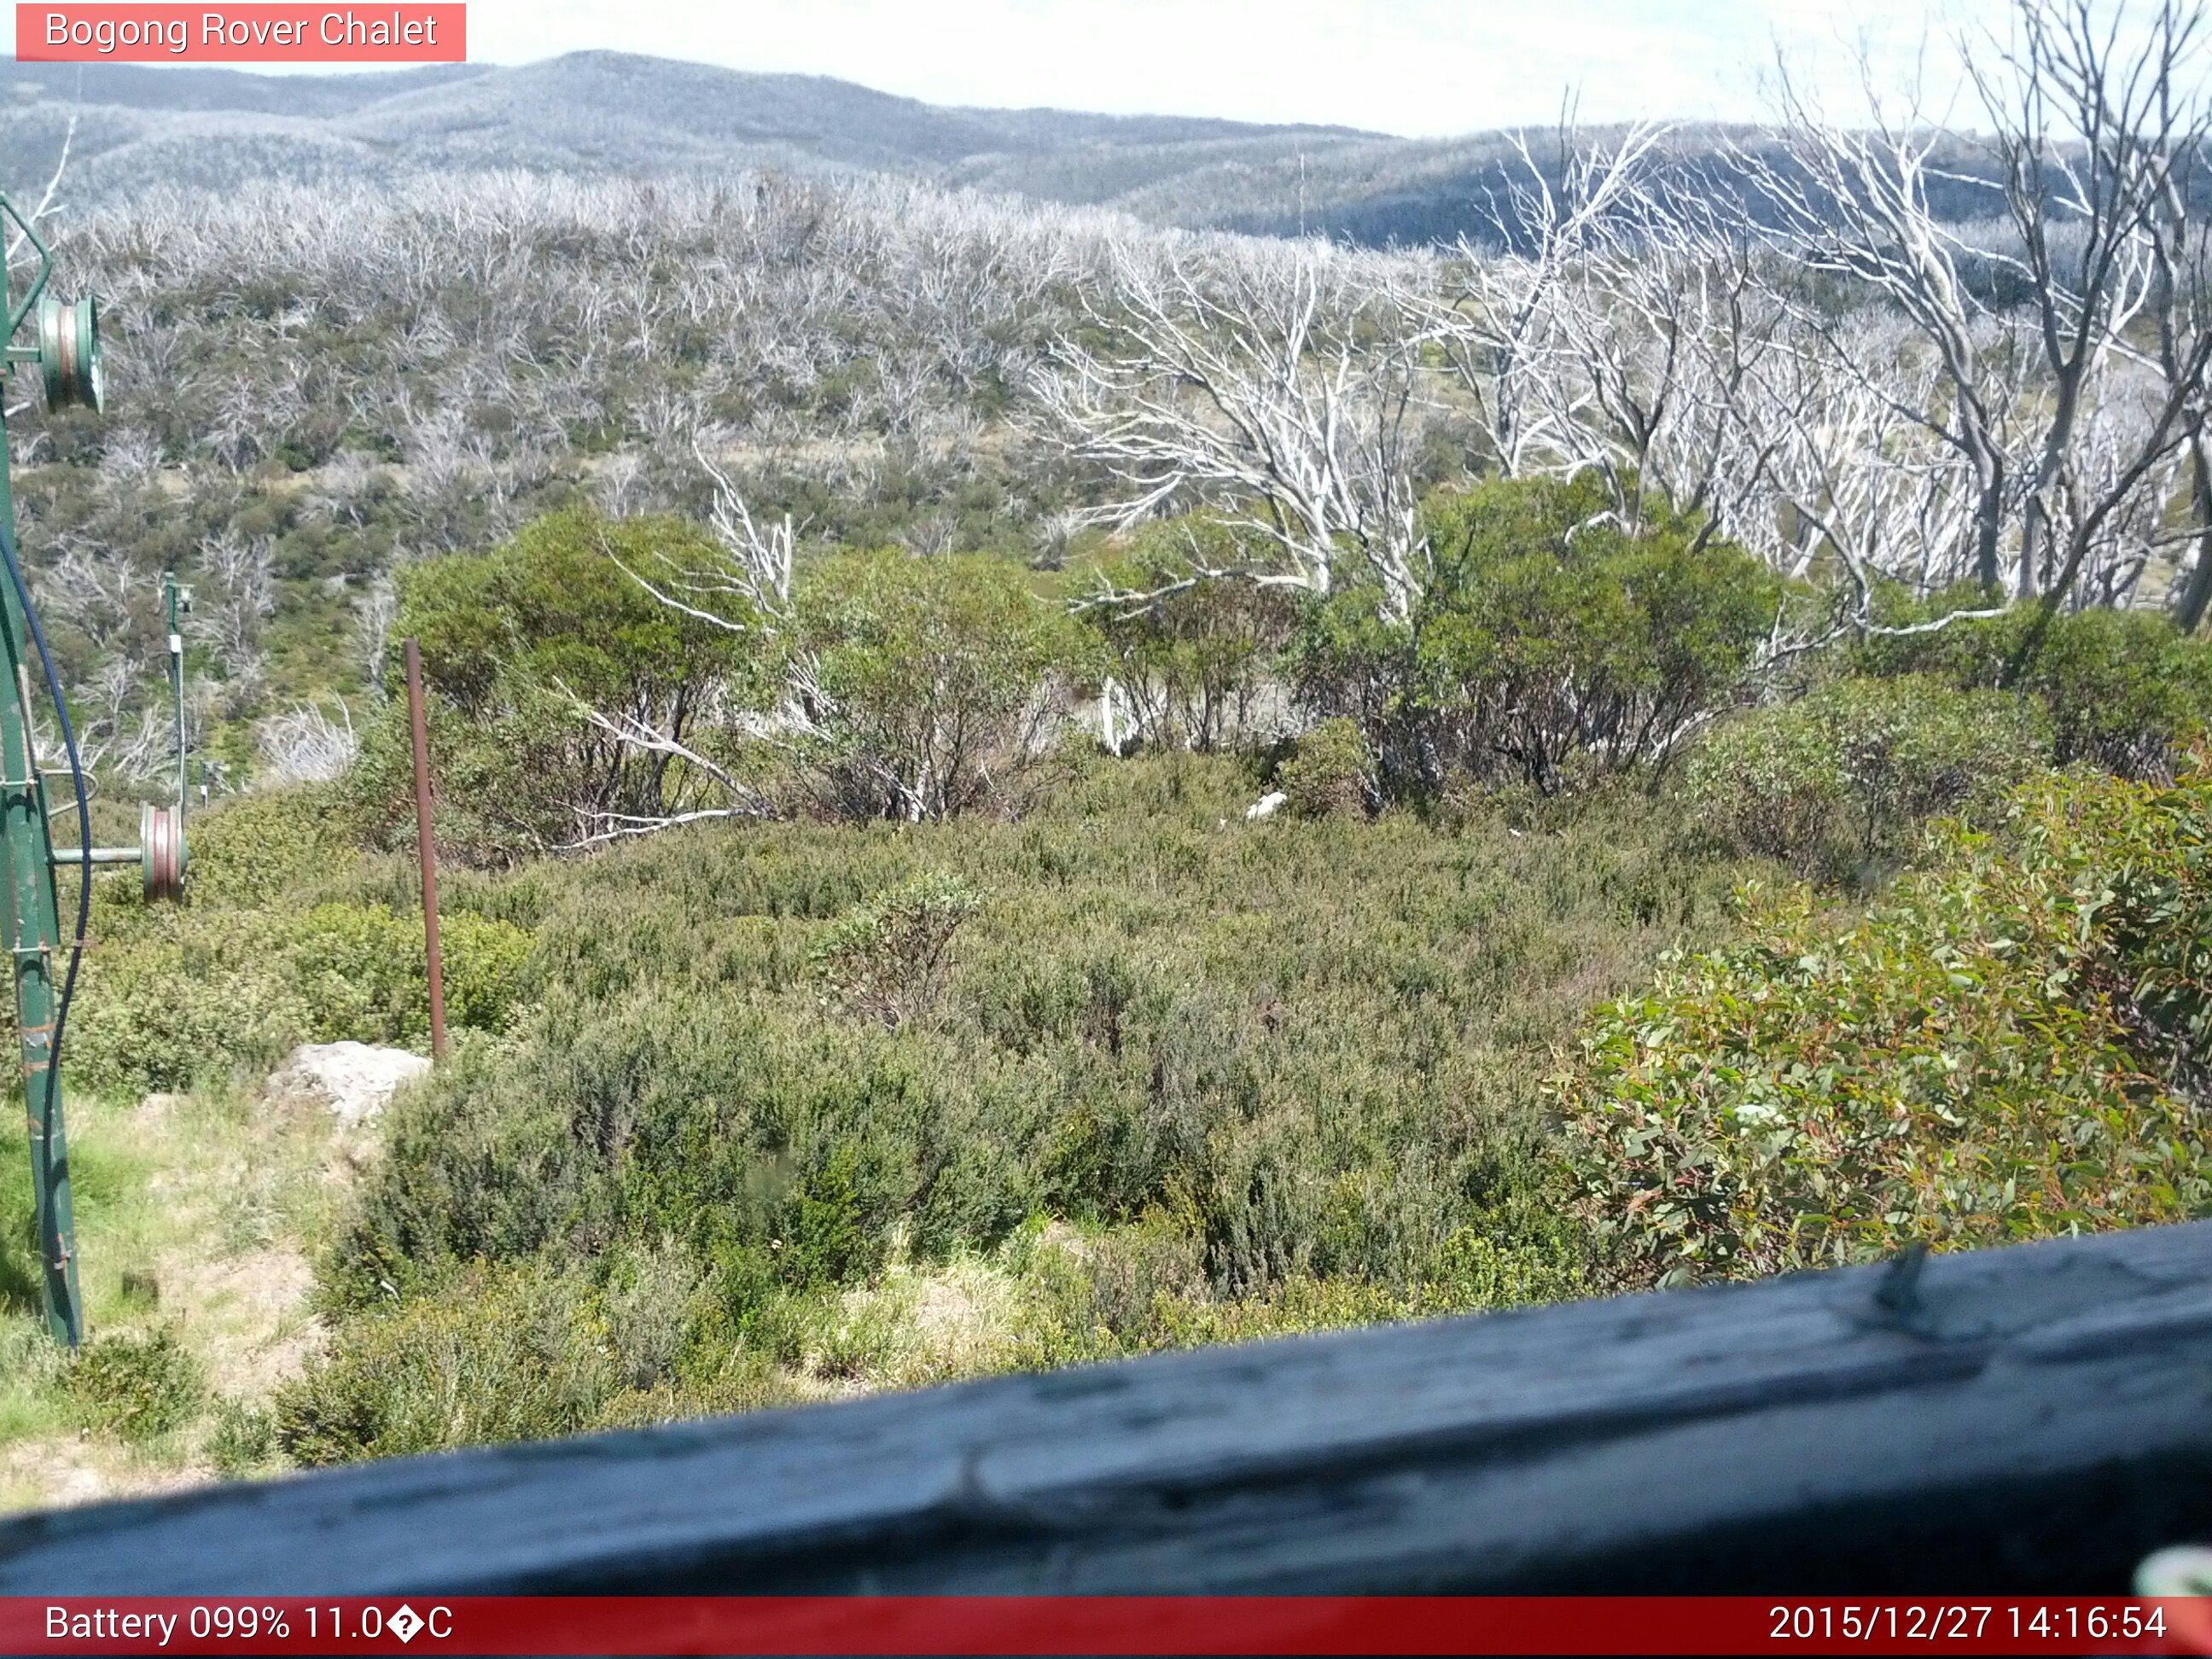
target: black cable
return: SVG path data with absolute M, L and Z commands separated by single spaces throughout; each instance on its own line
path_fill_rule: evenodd
M 57 1004 L 52 1039 L 50 1044 L 44 1116 L 45 1134 L 51 1138 L 58 1098 L 61 1056 L 68 1016 L 88 933 L 93 873 L 88 791 L 65 698 L 6 523 L 0 520 L 0 552 L 41 662 L 46 684 L 55 708 L 71 775 L 79 818 L 82 854 L 80 891 L 73 944 L 62 990 Z M 35 769 L 35 757 L 31 752 L 28 708 L 25 708 L 27 761 Z M 34 805 L 40 798 L 33 792 Z

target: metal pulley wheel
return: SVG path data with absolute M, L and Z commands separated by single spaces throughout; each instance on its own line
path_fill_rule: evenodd
M 181 813 L 177 808 L 147 805 L 142 808 L 140 843 L 144 897 L 149 903 L 159 901 L 178 902 L 182 898 L 187 854 Z
M 95 301 L 88 295 L 70 306 L 50 295 L 41 298 L 38 310 L 39 350 L 47 407 L 57 410 L 76 405 L 98 412 L 104 403 L 104 383 Z

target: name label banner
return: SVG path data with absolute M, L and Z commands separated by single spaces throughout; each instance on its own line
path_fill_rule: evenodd
M 465 4 L 458 3 L 339 6 L 272 3 L 198 5 L 153 4 L 15 4 L 15 58 L 21 62 L 427 63 L 466 61 Z

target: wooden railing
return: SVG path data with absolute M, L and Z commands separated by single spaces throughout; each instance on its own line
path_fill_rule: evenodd
M 2118 1592 L 2150 1549 L 2212 1534 L 2212 1222 L 1781 1279 L 1208 1351 L 620 1434 L 463 1452 L 16 1518 L 0 1524 L 0 1594 L 847 1592 Z

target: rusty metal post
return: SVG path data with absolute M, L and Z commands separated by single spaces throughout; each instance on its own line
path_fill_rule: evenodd
M 426 717 L 418 641 L 410 637 L 404 643 L 404 660 L 412 732 L 415 795 L 418 836 L 418 854 L 424 918 L 433 1056 L 442 1060 L 447 1052 L 447 1042 L 433 831 Z

